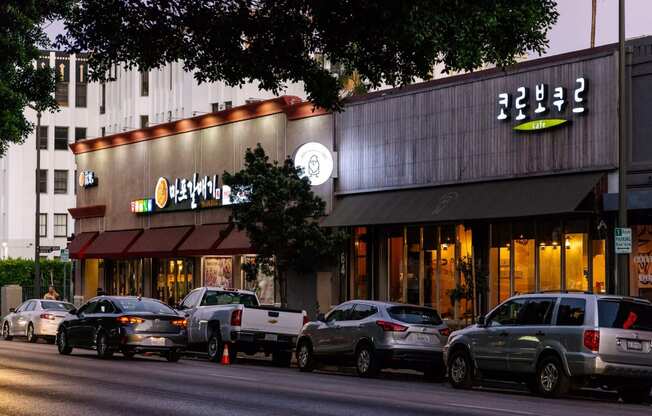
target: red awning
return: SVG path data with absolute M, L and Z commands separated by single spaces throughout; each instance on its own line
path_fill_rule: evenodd
M 250 241 L 245 231 L 240 231 L 235 227 L 233 227 L 227 236 L 219 244 L 214 252 L 216 254 L 221 255 L 225 255 L 248 254 L 253 252 Z
M 142 232 L 142 230 L 129 230 L 125 231 L 111 231 L 100 233 L 87 249 L 84 254 L 84 258 L 108 258 L 123 257 L 126 251 L 134 241 Z
M 179 227 L 155 228 L 145 230 L 128 249 L 126 253 L 127 256 L 160 257 L 169 257 L 173 256 L 176 249 L 190 233 L 194 227 L 190 226 L 181 226 Z
M 80 259 L 84 257 L 85 251 L 98 235 L 98 232 L 83 232 L 75 236 L 68 246 L 70 257 L 76 259 Z
M 206 225 L 196 226 L 192 232 L 181 244 L 177 249 L 177 254 L 182 255 L 204 255 L 213 254 L 213 250 L 222 240 L 226 236 L 229 224 L 210 224 Z

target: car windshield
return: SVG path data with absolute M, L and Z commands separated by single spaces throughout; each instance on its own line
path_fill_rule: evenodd
M 443 323 L 437 311 L 433 309 L 405 306 L 396 306 L 388 308 L 388 312 L 391 318 L 405 323 L 412 324 L 439 325 Z
M 598 302 L 599 314 L 599 326 L 605 328 L 613 328 L 631 330 L 652 331 L 652 305 L 630 301 L 620 300 L 601 300 Z
M 255 295 L 244 293 L 220 291 L 208 290 L 205 294 L 201 302 L 201 306 L 229 305 L 230 304 L 241 304 L 247 306 L 259 306 Z
M 176 315 L 176 312 L 168 306 L 158 301 L 149 299 L 127 298 L 115 299 L 113 300 L 124 313 L 140 313 L 165 314 Z
M 42 300 L 41 305 L 44 310 L 50 310 L 69 311 L 75 308 L 73 305 L 68 303 L 62 302 L 43 301 Z

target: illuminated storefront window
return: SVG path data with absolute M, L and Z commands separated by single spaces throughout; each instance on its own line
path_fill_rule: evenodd
M 388 243 L 388 263 L 389 285 L 389 300 L 395 302 L 404 302 L 403 297 L 404 292 L 403 288 L 404 276 L 404 236 L 403 227 L 395 230 L 391 230 L 387 239 Z
M 194 283 L 193 279 L 194 273 L 194 259 L 173 258 L 171 259 L 162 259 L 158 260 L 158 269 L 156 279 L 156 287 L 153 295 L 160 300 L 169 304 L 174 305 L 184 298 L 188 292 L 194 288 Z
M 107 294 L 121 296 L 144 296 L 144 271 L 149 263 L 150 259 L 134 259 L 132 260 L 107 260 L 104 264 L 104 271 L 106 275 L 106 286 L 104 289 Z
M 354 254 L 353 259 L 353 276 L 351 292 L 354 299 L 369 299 L 370 291 L 369 266 L 369 256 L 368 254 L 370 246 L 368 240 L 367 227 L 358 227 L 354 229 L 353 236 L 353 250 Z
M 584 221 L 569 221 L 565 223 L 564 247 L 565 259 L 565 271 L 566 289 L 572 291 L 587 291 L 589 290 L 588 233 L 588 222 Z

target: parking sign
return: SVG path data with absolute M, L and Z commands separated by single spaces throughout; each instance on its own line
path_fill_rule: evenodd
M 615 254 L 630 254 L 632 250 L 632 239 L 631 228 L 615 228 Z

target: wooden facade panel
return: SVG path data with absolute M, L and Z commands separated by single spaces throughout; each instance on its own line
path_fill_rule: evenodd
M 339 155 L 339 178 L 336 192 L 343 193 L 376 190 L 398 187 L 434 185 L 585 170 L 608 169 L 617 167 L 617 96 L 616 59 L 614 54 L 604 54 L 580 58 L 547 67 L 531 67 L 502 74 L 489 74 L 487 78 L 478 78 L 457 82 L 451 77 L 451 84 L 359 101 L 347 105 L 344 112 L 336 114 L 336 139 Z M 530 88 L 528 116 L 533 117 L 535 85 L 543 82 L 549 86 L 548 107 L 552 106 L 552 90 L 557 86 L 566 87 L 566 110 L 560 114 L 553 110 L 548 116 L 570 119 L 569 125 L 539 133 L 520 133 L 512 130 L 515 121 L 500 122 L 496 118 L 498 111 L 498 93 L 506 92 L 515 97 L 519 86 Z M 575 80 L 579 77 L 585 77 L 590 84 L 586 94 L 588 113 L 582 117 L 572 114 Z

